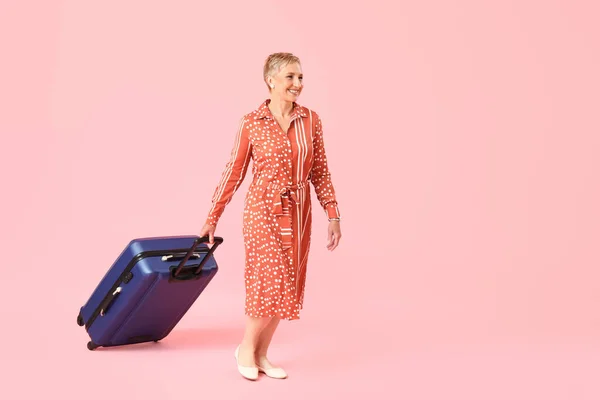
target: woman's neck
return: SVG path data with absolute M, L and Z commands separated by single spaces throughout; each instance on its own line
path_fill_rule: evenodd
M 268 105 L 271 112 L 274 116 L 281 117 L 285 118 L 290 116 L 292 112 L 294 104 L 291 102 L 283 100 L 273 97 Z

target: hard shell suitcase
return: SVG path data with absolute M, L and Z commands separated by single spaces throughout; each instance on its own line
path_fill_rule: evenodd
M 87 346 L 90 351 L 98 347 L 107 347 L 154 341 L 156 342 L 166 337 L 177 324 L 214 277 L 219 268 L 213 253 L 224 240 L 216 236 L 212 248 L 207 245 L 208 237 L 188 236 L 173 236 L 171 237 L 143 238 L 132 240 L 119 256 L 100 282 L 86 303 L 81 308 L 77 320 L 78 326 L 84 326 L 91 339 Z

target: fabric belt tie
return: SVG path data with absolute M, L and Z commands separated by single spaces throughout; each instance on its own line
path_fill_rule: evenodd
M 302 182 L 296 185 L 291 185 L 285 186 L 269 182 L 266 187 L 276 190 L 279 196 L 274 201 L 272 211 L 275 216 L 280 227 L 283 250 L 289 250 L 292 246 L 293 239 L 292 220 L 292 206 L 296 207 L 296 211 L 299 212 L 300 204 L 298 200 L 298 192 L 307 186 L 307 182 Z

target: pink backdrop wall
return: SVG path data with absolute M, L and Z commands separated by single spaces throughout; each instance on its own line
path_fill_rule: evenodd
M 220 1 L 64 1 L 4 1 L 0 3 L 0 176 L 2 184 L 0 242 L 3 265 L 0 296 L 3 343 L 14 343 L 7 356 L 16 380 L 31 364 L 51 366 L 62 355 L 83 353 L 86 336 L 75 324 L 76 313 L 122 248 L 132 237 L 197 233 L 202 226 L 213 190 L 227 161 L 239 118 L 259 105 L 268 95 L 261 79 L 263 61 L 270 52 L 290 51 L 302 58 L 306 83 L 300 102 L 318 111 L 323 118 L 326 146 L 343 216 L 341 245 L 333 254 L 325 251 L 326 219 L 316 206 L 304 323 L 281 327 L 292 346 L 298 330 L 332 340 L 365 341 L 373 334 L 391 366 L 403 349 L 447 343 L 499 342 L 509 338 L 531 342 L 596 340 L 600 332 L 600 281 L 598 243 L 600 236 L 600 157 L 598 7 L 592 1 L 401 1 L 336 2 Z M 219 255 L 221 273 L 181 326 L 241 326 L 243 307 L 241 212 L 248 178 L 227 208 L 216 233 L 227 239 Z M 34 340 L 43 345 L 35 349 L 26 345 Z

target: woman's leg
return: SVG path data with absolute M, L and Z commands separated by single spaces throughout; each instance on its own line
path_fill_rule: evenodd
M 267 327 L 273 318 L 269 317 L 260 318 L 247 316 L 246 325 L 244 336 L 240 345 L 238 360 L 240 366 L 252 367 L 256 366 L 254 355 L 258 346 L 260 334 Z
M 267 355 L 268 349 L 274 334 L 278 325 L 280 321 L 280 317 L 275 316 L 271 320 L 265 327 L 260 334 L 258 340 L 255 352 L 255 357 L 256 361 L 261 367 L 266 368 L 272 368 L 273 366 L 268 362 Z

